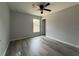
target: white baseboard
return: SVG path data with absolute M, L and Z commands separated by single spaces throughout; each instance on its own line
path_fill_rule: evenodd
M 63 41 L 50 36 L 45 36 L 51 39 L 53 39 L 62 43 L 69 45 L 74 47 L 79 48 L 79 46 L 74 44 Z
M 38 37 L 36 36 L 30 36 L 28 37 L 23 37 L 12 39 L 9 41 L 21 40 L 22 39 L 29 38 Z M 40 36 L 39 34 L 38 36 Z
M 12 39 L 9 41 L 13 41 L 23 39 L 28 37 L 22 37 L 20 38 Z
M 2 56 L 5 56 L 9 45 L 9 41 L 8 44 Z

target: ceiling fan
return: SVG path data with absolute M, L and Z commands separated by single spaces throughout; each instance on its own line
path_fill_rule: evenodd
M 41 2 L 39 3 L 35 3 L 34 2 L 33 7 L 38 7 L 40 9 L 37 9 L 41 11 L 41 13 L 42 15 L 44 10 L 47 11 L 51 12 L 50 11 L 52 10 L 48 9 L 45 8 L 51 4 L 48 2 Z

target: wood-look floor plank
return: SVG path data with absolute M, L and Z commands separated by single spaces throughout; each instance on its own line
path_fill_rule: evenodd
M 65 44 L 54 40 L 46 37 L 44 36 L 40 36 L 38 37 L 30 38 L 26 39 L 18 40 L 10 42 L 10 44 L 7 51 L 6 56 L 79 56 L 79 48 L 78 48 L 71 46 Z

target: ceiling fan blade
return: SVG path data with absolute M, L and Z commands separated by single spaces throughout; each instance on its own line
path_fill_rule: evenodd
M 44 9 L 44 10 L 48 11 L 52 11 L 49 9 Z
M 51 4 L 49 3 L 47 3 L 44 5 L 46 7 Z

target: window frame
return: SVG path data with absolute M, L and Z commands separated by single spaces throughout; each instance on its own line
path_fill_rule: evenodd
M 32 25 L 32 32 L 34 33 L 38 33 L 41 32 L 41 20 L 36 18 L 33 18 Z M 35 32 L 33 28 L 34 28 L 34 21 L 33 23 L 34 19 L 39 20 L 39 32 L 35 31 L 37 32 Z

